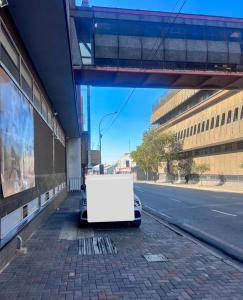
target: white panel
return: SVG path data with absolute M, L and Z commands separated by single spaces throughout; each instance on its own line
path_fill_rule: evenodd
M 58 187 L 59 186 L 55 187 L 55 194 L 59 193 L 58 192 Z
M 7 215 L 1 219 L 1 239 L 5 236 L 13 229 L 22 221 L 22 208 L 20 208 L 16 210 Z
M 53 189 L 52 189 L 50 190 L 49 191 L 49 200 L 53 198 Z
M 134 205 L 133 182 L 133 178 L 131 174 L 118 174 L 114 175 L 88 175 L 86 180 L 87 192 L 87 202 L 88 222 L 102 222 L 125 221 L 130 221 L 134 220 Z
M 30 215 L 37 211 L 39 208 L 39 203 L 38 198 L 35 198 L 35 199 L 28 203 L 28 214 Z
M 41 206 L 43 206 L 46 202 L 46 194 L 45 193 L 41 195 Z

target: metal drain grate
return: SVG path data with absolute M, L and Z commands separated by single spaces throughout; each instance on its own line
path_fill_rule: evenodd
M 149 262 L 165 262 L 169 260 L 163 255 L 161 254 L 147 254 L 149 255 L 144 255 L 144 258 Z
M 91 255 L 110 254 L 117 254 L 117 249 L 115 246 L 113 241 L 108 237 L 92 237 L 90 238 L 84 238 L 79 240 L 79 249 L 78 254 L 81 255 Z

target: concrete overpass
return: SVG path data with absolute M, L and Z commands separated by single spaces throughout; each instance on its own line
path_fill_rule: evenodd
M 184 14 L 178 14 L 148 11 L 97 7 L 73 7 L 70 11 L 70 25 L 73 67 L 77 84 L 84 84 L 100 86 L 149 87 L 216 89 L 242 89 L 243 82 L 243 19 Z

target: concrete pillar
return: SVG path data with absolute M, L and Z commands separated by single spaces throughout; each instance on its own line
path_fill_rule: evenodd
M 80 188 L 82 183 L 81 162 L 81 138 L 70 138 L 67 140 L 66 147 L 66 152 L 67 172 L 67 186 L 69 191 L 80 191 Z

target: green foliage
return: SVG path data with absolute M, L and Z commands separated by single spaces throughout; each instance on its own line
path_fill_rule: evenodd
M 155 129 L 150 129 L 144 133 L 143 139 L 143 143 L 139 146 L 138 146 L 136 150 L 131 153 L 133 160 L 143 169 L 146 174 L 150 171 L 158 175 L 158 167 L 161 161 L 166 161 L 167 166 L 167 170 L 172 173 L 174 168 L 172 162 L 177 159 L 182 148 L 180 143 L 176 138 L 175 134 L 171 133 L 160 133 Z
M 209 164 L 205 163 L 195 164 L 194 162 L 192 166 L 192 171 L 195 173 L 199 173 L 201 175 L 208 171 L 210 171 L 210 167 Z

